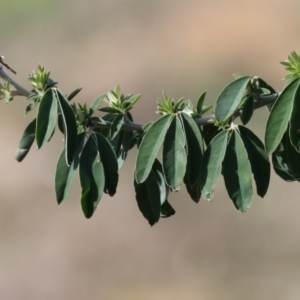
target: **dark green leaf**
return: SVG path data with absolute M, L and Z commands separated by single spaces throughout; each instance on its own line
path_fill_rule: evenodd
M 117 116 L 116 117 L 112 123 L 110 130 L 110 139 L 112 140 L 117 136 L 121 129 L 124 122 L 124 116 L 125 115 L 121 114 Z
M 38 103 L 36 100 L 34 103 L 31 103 L 26 107 L 25 114 L 26 115 L 33 110 Z
M 253 95 L 249 95 L 246 100 L 244 104 L 242 109 L 241 120 L 244 126 L 245 125 L 250 121 L 250 120 L 253 114 L 255 106 L 254 105 L 254 99 Z
M 218 122 L 222 122 L 226 120 L 233 115 L 240 104 L 248 84 L 251 78 L 250 76 L 246 76 L 239 78 L 229 84 L 221 93 L 218 99 L 217 99 L 215 111 L 215 116 Z
M 290 118 L 293 105 L 294 98 L 299 87 L 300 79 L 300 78 L 294 80 L 285 88 L 277 99 L 272 108 L 269 117 L 267 121 L 265 137 L 265 144 L 267 153 L 271 153 L 274 152 L 281 140 L 283 135 L 286 130 Z
M 63 133 L 64 135 L 64 123 L 63 118 L 61 113 L 58 113 L 58 116 L 57 121 L 58 127 L 62 134 Z
M 119 175 L 118 174 L 118 164 L 116 156 L 114 151 L 111 145 L 107 139 L 102 135 L 100 133 L 96 133 L 96 135 L 98 143 L 98 150 L 100 154 L 101 161 L 103 165 L 105 177 L 105 183 L 104 192 L 112 196 L 116 193 Z
M 100 108 L 99 111 L 110 113 L 115 114 L 120 114 L 120 110 L 112 107 L 103 107 L 105 108 Z
M 245 147 L 247 151 L 251 166 L 252 171 L 256 184 L 257 190 L 257 194 L 263 198 L 267 192 L 270 180 L 270 165 L 269 158 L 265 151 L 264 146 L 260 139 L 251 131 L 247 128 L 239 125 L 239 130 Z
M 18 162 L 20 162 L 25 158 L 29 151 L 35 139 L 36 123 L 36 118 L 32 120 L 26 128 L 20 140 L 19 144 L 15 158 Z
M 168 201 L 165 201 L 161 206 L 161 218 L 166 218 L 170 217 L 176 213 L 175 211 Z
M 213 138 L 219 133 L 219 128 L 213 124 L 208 124 L 204 126 L 203 127 L 202 135 L 205 142 L 206 146 L 208 146 Z
M 289 127 L 286 133 L 285 133 L 283 138 L 285 139 L 285 149 L 287 161 L 287 166 L 290 174 L 294 177 L 298 179 L 300 179 L 300 153 L 296 151 L 296 150 L 292 144 L 288 134 L 289 130 Z
M 51 136 L 53 131 L 55 127 L 57 116 L 57 101 L 55 97 L 54 93 L 52 89 L 48 89 L 44 95 L 40 103 L 37 116 L 36 127 L 36 138 L 38 149 L 42 148 L 48 141 Z
M 158 222 L 160 217 L 161 211 L 161 202 L 160 189 L 155 174 L 151 171 L 145 181 L 139 184 L 135 180 L 134 185 L 135 186 L 136 198 L 139 208 L 143 215 L 148 221 L 151 226 Z
M 74 154 L 76 149 L 77 139 L 77 128 L 76 119 L 72 108 L 69 102 L 61 92 L 57 89 L 55 91 L 56 93 L 56 97 L 58 101 L 63 122 L 64 134 L 65 153 L 66 161 L 67 165 L 70 165 L 73 159 Z
M 70 166 L 67 166 L 65 158 L 65 149 L 63 149 L 58 160 L 56 168 L 55 180 L 55 184 L 56 196 L 58 204 L 61 204 L 68 196 L 76 170 L 78 166 L 79 162 L 79 154 L 81 151 L 84 143 L 85 133 L 83 133 L 78 136 L 76 150 L 73 161 Z
M 201 133 L 195 121 L 187 114 L 183 112 L 181 115 L 183 123 L 186 138 L 187 158 L 186 176 L 188 181 L 191 186 L 194 186 L 198 180 L 200 174 L 201 166 L 203 158 L 203 142 L 202 138 Z
M 196 182 L 192 187 L 185 176 L 184 181 L 184 182 L 186 186 L 187 191 L 189 194 L 192 200 L 197 203 L 200 201 L 201 195 L 201 185 L 200 176 Z
M 145 181 L 149 174 L 151 170 L 154 161 L 157 155 L 159 149 L 165 137 L 166 132 L 170 125 L 170 122 L 174 116 L 170 115 L 165 115 L 158 120 L 154 122 L 145 134 L 138 150 L 135 168 L 135 178 L 138 183 Z
M 185 138 L 183 130 L 182 125 L 178 116 L 175 116 L 172 121 L 167 132 L 163 145 L 163 168 L 167 184 L 171 187 L 172 190 L 177 190 L 180 188 L 180 184 L 183 180 L 184 175 L 186 171 L 187 160 L 187 156 L 185 148 Z
M 152 171 L 156 178 L 158 185 L 159 185 L 160 193 L 161 204 L 163 204 L 167 200 L 169 193 L 169 188 L 165 181 L 165 178 L 163 173 L 163 169 L 161 164 L 156 158 L 153 164 Z
M 291 144 L 293 145 L 298 152 L 300 152 L 300 88 L 298 88 L 295 94 L 294 99 L 293 106 L 291 114 L 290 123 L 289 135 Z
M 82 209 L 84 214 L 86 218 L 90 218 L 94 213 L 103 193 L 105 183 L 105 179 L 103 167 L 102 163 L 101 163 L 97 145 L 94 136 L 90 136 L 85 145 L 82 151 L 80 159 L 79 168 L 80 181 L 82 189 L 81 202 Z
M 275 151 L 272 154 L 272 161 L 274 170 L 279 177 L 288 182 L 294 181 L 297 180 L 294 176 L 289 169 L 286 146 L 286 139 L 288 139 L 288 135 L 286 131 L 283 137 Z
M 229 196 L 232 200 L 236 208 L 242 212 L 247 211 L 251 204 L 252 200 L 252 175 L 250 163 L 248 157 L 247 152 L 241 139 L 239 135 L 236 130 L 232 130 L 231 136 L 229 142 L 227 146 L 226 153 L 223 163 L 223 174 L 227 191 Z

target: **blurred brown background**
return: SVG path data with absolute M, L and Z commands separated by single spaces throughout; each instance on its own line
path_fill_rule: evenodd
M 255 196 L 251 209 L 245 215 L 237 212 L 226 194 L 222 177 L 218 183 L 214 199 L 211 203 L 202 199 L 197 206 L 188 198 L 184 188 L 178 193 L 171 195 L 170 200 L 177 212 L 173 218 L 162 220 L 152 229 L 137 209 L 132 181 L 135 152 L 131 153 L 122 171 L 117 195 L 112 198 L 104 195 L 92 220 L 84 219 L 79 204 L 80 190 L 77 178 L 67 202 L 59 208 L 56 203 L 54 189 L 55 164 L 62 147 L 62 138 L 58 133 L 48 146 L 39 152 L 34 148 L 20 165 L 14 159 L 15 151 L 24 128 L 33 117 L 34 113 L 24 118 L 25 99 L 19 98 L 9 105 L 1 104 L 0 117 L 1 158 L 0 163 L 1 180 L 0 213 L 0 299 L 44 300 L 57 299 L 143 299 L 147 300 L 196 299 L 214 300 L 219 299 L 300 299 L 300 288 L 299 185 L 286 183 L 273 176 L 268 195 L 263 200 Z M 1 0 L 1 54 L 6 55 L 6 62 L 18 71 L 17 80 L 29 88 L 27 76 L 39 63 L 52 71 L 52 78 L 60 83 L 59 87 L 66 93 L 82 86 L 83 90 L 75 101 L 91 103 L 94 98 L 120 84 L 123 93 L 141 93 L 142 97 L 133 112 L 136 122 L 145 122 L 155 119 L 156 100 L 160 97 L 162 90 L 176 99 L 183 96 L 195 100 L 204 90 L 208 91 L 208 103 L 213 103 L 224 86 L 232 80 L 232 74 L 259 75 L 278 90 L 282 90 L 285 71 L 279 63 L 293 50 L 299 51 L 299 16 L 300 2 L 296 0 L 237 1 L 155 0 L 150 1 L 118 0 L 103 1 L 89 0 L 84 1 L 34 0 L 29 1 Z M 258 130 L 258 136 L 263 137 L 267 112 L 262 108 L 248 126 Z

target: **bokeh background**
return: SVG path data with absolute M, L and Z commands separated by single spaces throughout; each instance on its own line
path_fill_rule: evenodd
M 244 215 L 236 211 L 226 194 L 222 177 L 218 182 L 213 202 L 202 200 L 197 206 L 188 197 L 183 186 L 181 192 L 170 195 L 170 200 L 177 212 L 172 218 L 163 220 L 151 228 L 138 210 L 132 183 L 135 152 L 130 153 L 128 160 L 121 171 L 118 192 L 114 198 L 103 197 L 93 218 L 86 221 L 81 212 L 79 182 L 77 178 L 67 202 L 60 207 L 56 203 L 54 191 L 55 164 L 62 147 L 62 137 L 58 133 L 49 145 L 39 152 L 34 147 L 21 165 L 13 159 L 20 136 L 34 114 L 24 117 L 25 98 L 18 98 L 10 105 L 0 104 L 0 136 L 1 142 L 0 177 L 0 299 L 28 300 L 53 299 L 141 299 L 145 300 L 196 299 L 214 300 L 219 299 L 275 299 L 293 300 L 300 298 L 300 219 L 299 183 L 284 183 L 273 175 L 269 191 L 264 199 L 254 198 L 251 209 Z M 0 21 L 1 53 L 18 73 L 14 78 L 29 89 L 27 75 L 40 64 L 51 70 L 52 77 L 66 94 L 78 87 L 84 88 L 75 101 L 91 103 L 98 95 L 108 91 L 118 83 L 124 93 L 141 93 L 142 97 L 133 112 L 136 122 L 145 122 L 155 119 L 156 101 L 163 91 L 176 99 L 183 96 L 194 101 L 206 89 L 208 104 L 213 103 L 225 85 L 231 81 L 233 73 L 260 76 L 278 90 L 283 90 L 285 70 L 278 62 L 287 58 L 290 51 L 299 49 L 300 24 L 299 19 L 300 2 L 296 0 L 226 0 L 158 0 L 145 1 L 129 0 L 62 0 L 33 0 L 29 1 L 1 0 L 1 17 Z M 248 125 L 262 138 L 267 114 L 262 108 Z

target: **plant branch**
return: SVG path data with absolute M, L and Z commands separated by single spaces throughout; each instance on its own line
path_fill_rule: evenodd
M 278 98 L 279 94 L 275 93 L 270 95 L 264 96 L 256 96 L 255 109 L 259 109 L 260 108 L 274 103 L 277 98 Z M 136 123 L 130 121 L 128 117 L 125 116 L 125 122 L 122 126 L 122 130 L 127 131 L 137 131 L 142 132 L 143 130 L 143 126 L 145 125 Z M 211 121 L 214 117 L 214 115 L 209 115 L 211 116 L 207 116 L 199 118 L 195 118 L 195 122 L 196 122 L 198 126 L 204 126 L 212 123 L 211 122 Z M 92 121 L 92 126 L 96 127 L 97 128 L 110 128 L 112 123 L 113 122 L 105 121 L 105 123 L 95 121 Z M 239 110 L 235 113 L 234 118 L 240 116 L 241 112 L 240 110 Z
M 8 75 L 4 71 L 2 65 L 0 65 L 0 78 L 1 78 L 5 81 L 9 82 L 11 85 L 15 87 L 18 92 L 18 95 L 22 95 L 26 97 L 28 97 L 29 96 L 31 92 L 22 86 L 13 79 Z

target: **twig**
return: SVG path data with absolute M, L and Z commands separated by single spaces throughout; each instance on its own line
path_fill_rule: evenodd
M 9 82 L 12 86 L 14 86 L 19 93 L 24 96 L 27 97 L 31 94 L 31 92 L 22 86 L 13 79 L 8 75 L 4 71 L 2 66 L 0 64 L 0 78 L 1 78 L 5 81 Z
M 0 56 L 0 63 L 6 67 L 6 68 L 12 72 L 12 73 L 17 74 L 16 71 L 11 68 L 8 64 L 4 63 L 3 58 L 4 60 L 4 56 Z

